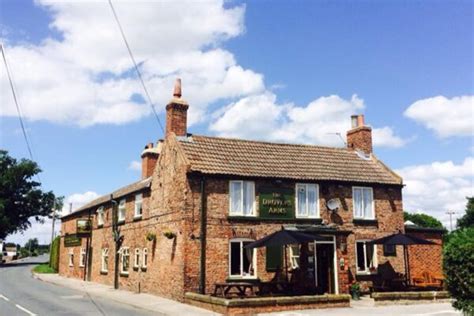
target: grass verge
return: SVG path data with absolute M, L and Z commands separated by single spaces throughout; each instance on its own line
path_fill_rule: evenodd
M 50 267 L 48 263 L 46 263 L 38 265 L 33 268 L 33 272 L 38 273 L 56 273 L 56 271 L 52 268 Z

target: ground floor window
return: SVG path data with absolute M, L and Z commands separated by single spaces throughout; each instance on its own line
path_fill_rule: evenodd
M 138 269 L 140 265 L 140 249 L 138 248 L 135 249 L 134 260 L 134 268 L 137 268 Z
M 85 248 L 81 248 L 80 253 L 80 261 L 79 265 L 80 267 L 84 267 L 85 266 L 86 254 L 86 250 Z
M 129 270 L 130 262 L 130 255 L 129 248 L 127 247 L 122 247 L 120 250 L 120 264 L 121 262 L 120 272 L 123 274 L 128 274 Z
M 290 253 L 290 261 L 291 267 L 292 269 L 296 269 L 299 268 L 300 264 L 300 246 L 298 245 L 293 245 L 289 247 Z
M 256 249 L 248 249 L 244 248 L 244 246 L 254 241 L 250 240 L 234 239 L 230 241 L 229 263 L 230 267 L 230 276 L 233 277 L 252 278 L 256 276 Z
M 357 273 L 369 273 L 376 268 L 376 244 L 370 244 L 369 241 L 356 241 L 356 249 L 357 269 Z
M 108 248 L 104 248 L 102 249 L 101 264 L 101 271 L 103 272 L 107 272 L 108 270 L 108 255 L 109 257 L 108 250 L 109 252 Z
M 70 248 L 68 253 L 69 261 L 69 266 L 72 267 L 74 266 L 74 255 L 73 248 Z
M 142 269 L 146 269 L 147 268 L 148 260 L 148 249 L 146 248 L 143 249 L 142 264 Z

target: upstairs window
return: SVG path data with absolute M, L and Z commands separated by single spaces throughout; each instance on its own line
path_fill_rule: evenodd
M 319 186 L 315 184 L 296 184 L 296 218 L 319 218 Z
M 108 252 L 109 252 L 108 248 L 104 248 L 102 249 L 101 264 L 101 271 L 103 272 L 107 272 L 108 270 L 108 259 L 109 255 Z
M 143 198 L 143 194 L 140 193 L 135 195 L 135 203 L 134 214 L 134 218 L 141 218 L 142 216 L 142 210 Z
M 229 205 L 230 209 L 229 214 L 233 216 L 255 216 L 255 186 L 253 181 L 230 181 Z
M 123 199 L 121 200 L 120 200 L 118 208 L 118 222 L 123 222 L 125 221 L 126 207 L 126 201 L 127 200 Z
M 354 219 L 374 219 L 375 217 L 374 213 L 373 192 L 372 188 L 368 187 L 353 187 L 353 199 Z
M 105 211 L 104 213 L 104 207 L 100 207 L 99 209 L 98 207 L 97 214 L 97 225 L 99 226 L 103 226 L 104 224 L 105 219 L 104 215 Z
M 238 239 L 230 241 L 229 261 L 230 271 L 230 277 L 235 278 L 256 278 L 256 273 L 255 269 L 256 265 L 256 249 L 248 249 L 243 247 L 248 244 L 254 241 L 248 240 L 241 240 Z
M 356 241 L 356 247 L 357 269 L 357 273 L 362 274 L 368 274 L 374 272 L 377 265 L 376 262 L 376 244 L 371 244 L 367 241 Z

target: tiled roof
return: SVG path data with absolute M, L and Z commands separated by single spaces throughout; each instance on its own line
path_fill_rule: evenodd
M 150 187 L 152 181 L 152 177 L 148 177 L 148 178 L 138 181 L 118 189 L 111 193 L 107 194 L 95 199 L 88 203 L 77 209 L 71 213 L 62 216 L 63 219 L 69 216 L 99 205 L 104 203 L 110 201 L 111 195 L 113 196 L 113 199 L 119 198 L 134 192 L 142 190 L 142 189 Z
M 402 184 L 402 179 L 372 155 L 370 159 L 365 159 L 358 153 L 349 149 L 317 146 L 262 142 L 192 135 L 192 136 L 177 138 L 190 164 L 190 170 L 207 174 L 244 176 L 255 177 L 285 178 L 299 180 L 328 180 L 370 183 L 393 184 Z

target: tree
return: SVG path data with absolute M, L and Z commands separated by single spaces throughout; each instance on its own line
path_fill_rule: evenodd
M 25 243 L 24 248 L 32 252 L 38 249 L 39 247 L 39 243 L 37 238 L 32 238 L 34 239 L 30 239 Z
M 31 160 L 23 159 L 19 161 L 9 156 L 7 151 L 0 150 L 0 240 L 11 234 L 19 231 L 23 231 L 31 226 L 31 217 L 40 222 L 44 222 L 44 217 L 50 214 L 53 207 L 55 196 L 51 191 L 47 192 L 42 191 L 39 182 L 32 180 L 41 171 L 37 164 Z
M 429 215 L 422 213 L 412 213 L 404 212 L 404 220 L 406 221 L 408 220 L 421 227 L 432 228 L 441 228 L 445 229 L 441 222 L 437 219 Z
M 474 197 L 467 197 L 466 212 L 463 216 L 457 220 L 457 227 L 459 228 L 463 228 L 474 227 Z
M 454 299 L 453 306 L 458 309 L 462 310 L 467 315 L 474 315 L 474 227 L 459 229 L 451 233 L 445 245 L 443 252 L 443 267 L 446 278 L 446 282 L 447 288 L 451 295 Z

